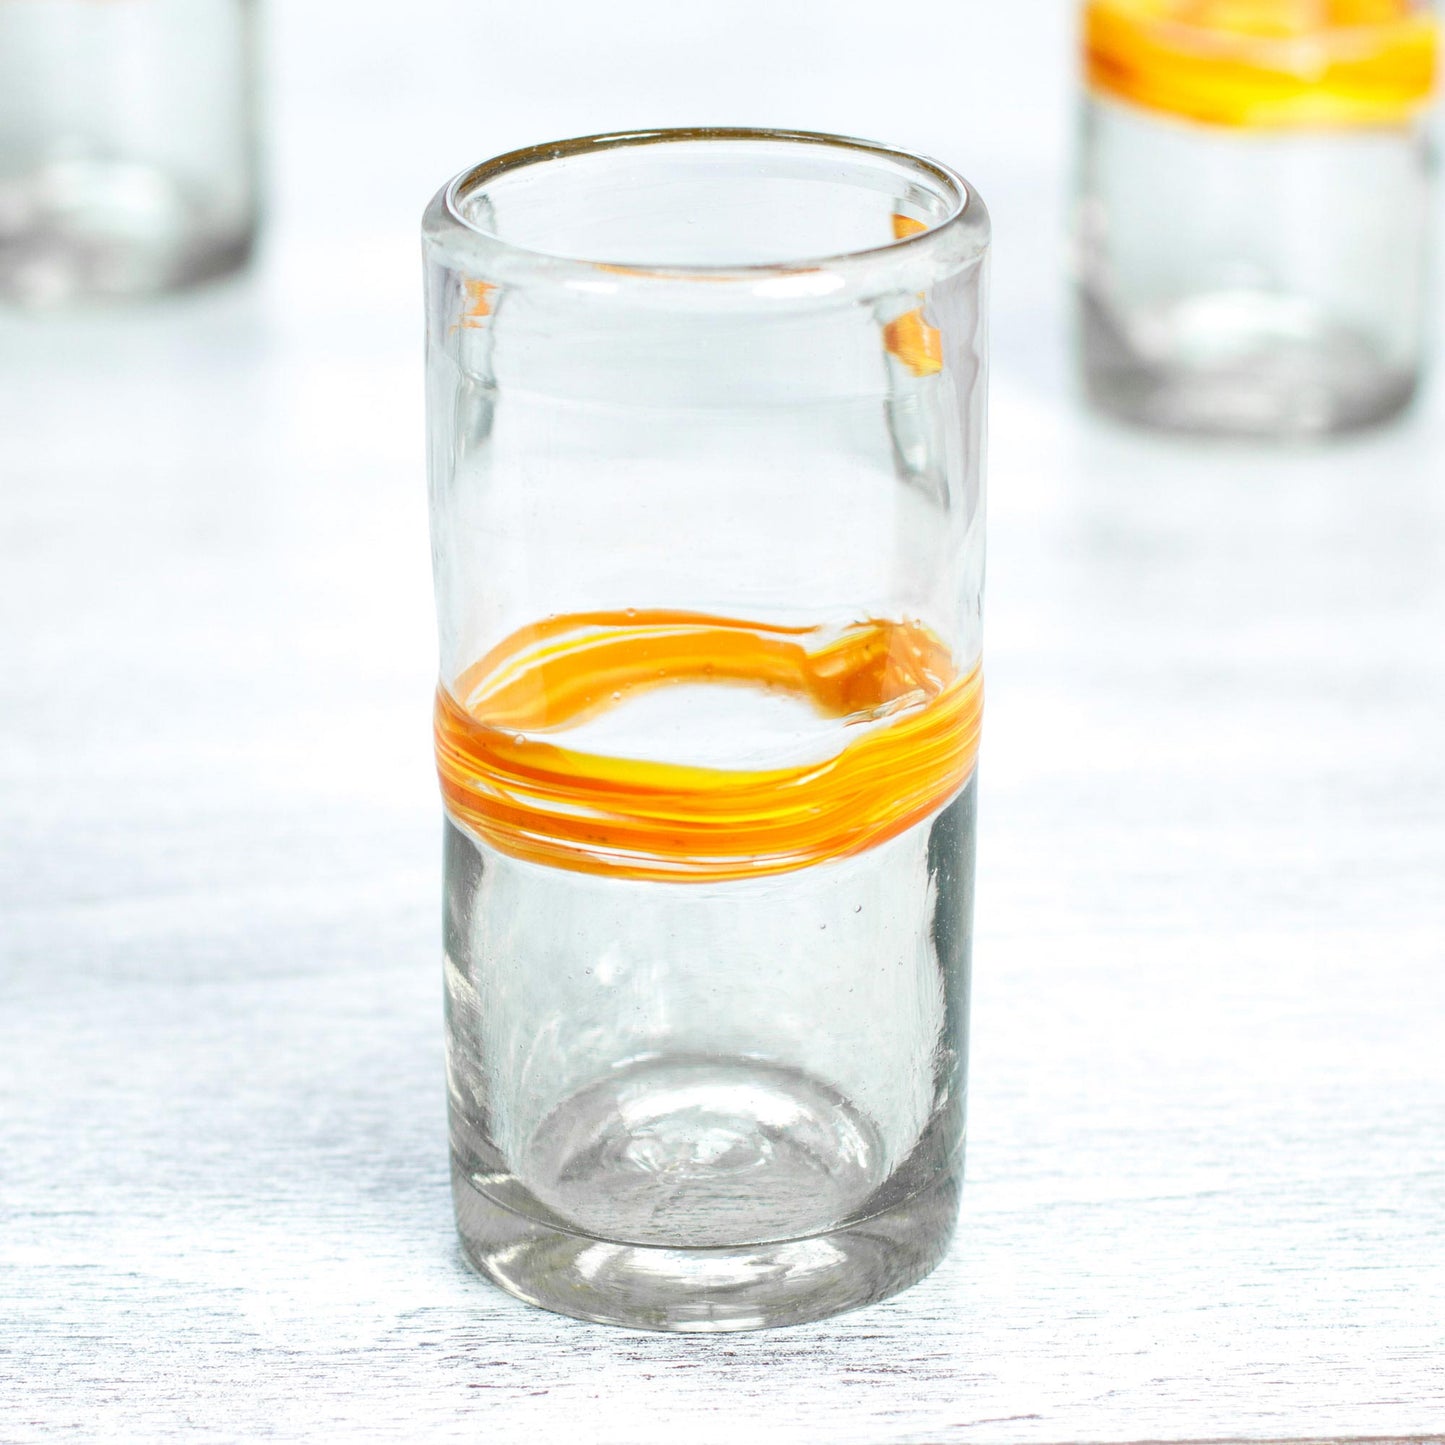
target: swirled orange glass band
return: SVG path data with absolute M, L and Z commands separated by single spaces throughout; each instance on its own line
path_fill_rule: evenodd
M 522 628 L 436 694 L 435 738 L 442 793 L 451 816 L 502 852 L 528 861 L 585 872 L 645 880 L 716 881 L 775 874 L 862 852 L 920 822 L 956 795 L 974 769 L 981 721 L 982 683 L 978 666 L 959 676 L 944 643 L 921 623 L 871 619 L 841 630 L 776 626 L 687 611 L 574 613 Z M 821 759 L 760 769 L 686 765 L 594 753 L 567 746 L 559 735 L 647 690 L 686 683 L 742 685 L 781 691 L 808 703 L 819 717 L 839 720 L 839 746 Z
M 1406 124 L 1430 103 L 1435 84 L 1439 25 L 1431 12 L 1405 0 L 1088 0 L 1084 9 L 1084 57 L 1087 83 L 1094 92 L 1159 112 L 1212 125 L 1252 129 L 1360 128 Z

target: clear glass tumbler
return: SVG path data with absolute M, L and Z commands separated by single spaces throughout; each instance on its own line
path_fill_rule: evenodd
M 144 295 L 210 279 L 243 265 L 251 250 L 256 221 L 255 0 L 0 0 L 0 298 L 34 305 Z
M 1285 437 L 1321 434 L 1382 421 L 1405 407 L 1416 390 L 1425 351 L 1433 157 L 1426 113 L 1435 75 L 1436 25 L 1428 6 L 1408 0 L 1090 0 L 1084 11 L 1085 68 L 1076 241 L 1084 383 L 1092 400 L 1110 412 L 1153 425 L 1191 431 Z
M 443 188 L 425 215 L 430 490 L 441 663 L 435 737 L 445 808 L 445 965 L 453 1180 L 459 1233 L 475 1267 L 523 1300 L 593 1320 L 666 1330 L 724 1330 L 800 1322 L 888 1296 L 935 1266 L 955 1226 L 962 1167 L 982 589 L 986 213 L 978 197 L 946 167 L 874 145 L 826 136 L 746 130 L 688 130 L 586 138 L 519 152 L 482 165 Z

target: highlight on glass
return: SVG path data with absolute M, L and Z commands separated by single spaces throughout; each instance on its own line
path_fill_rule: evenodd
M 252 249 L 257 213 L 254 0 L 0 0 L 0 301 L 42 305 L 144 296 L 210 279 L 243 266 Z
M 1427 114 L 1435 83 L 1438 22 L 1428 5 L 1412 0 L 1088 0 L 1083 11 L 1084 98 L 1076 237 L 1083 376 L 1090 397 L 1108 411 L 1165 428 L 1265 436 L 1309 436 L 1379 422 L 1401 411 L 1415 393 L 1427 343 L 1425 319 L 1433 164 Z
M 472 1264 L 517 1297 L 574 1316 L 660 1330 L 730 1330 L 810 1320 L 891 1295 L 934 1267 L 954 1231 L 962 1177 L 981 641 L 987 214 L 977 194 L 947 167 L 873 144 L 805 133 L 692 129 L 587 138 L 505 155 L 452 181 L 425 214 L 430 495 L 441 664 L 434 737 L 445 810 L 445 970 L 451 1148 L 458 1229 Z

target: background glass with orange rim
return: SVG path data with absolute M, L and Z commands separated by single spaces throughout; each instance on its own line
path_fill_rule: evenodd
M 1086 383 L 1105 407 L 1166 425 L 1271 433 L 1326 431 L 1381 419 L 1408 402 L 1420 367 L 1431 161 L 1425 118 L 1435 84 L 1439 27 L 1430 6 L 1408 0 L 1089 0 L 1083 10 L 1082 43 L 1086 98 L 1082 146 L 1079 251 Z

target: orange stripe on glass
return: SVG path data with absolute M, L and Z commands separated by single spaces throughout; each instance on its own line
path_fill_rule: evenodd
M 500 851 L 527 861 L 596 874 L 645 880 L 718 881 L 779 873 L 863 852 L 928 817 L 959 791 L 974 768 L 981 720 L 982 684 L 978 666 L 958 676 L 945 645 L 921 623 L 870 619 L 836 633 L 675 611 L 577 613 L 522 628 L 436 694 L 435 739 L 443 799 L 452 816 Z M 676 764 L 602 755 L 570 748 L 548 736 L 647 690 L 679 683 L 737 683 L 784 690 L 845 725 L 840 749 L 817 761 L 757 770 Z
M 941 334 L 924 320 L 921 308 L 916 308 L 886 323 L 883 332 L 885 349 L 906 367 L 914 376 L 921 377 L 941 372 L 943 364 Z M 891 219 L 894 240 L 900 240 L 927 230 L 925 222 L 895 211 Z
M 915 376 L 920 377 L 941 372 L 943 364 L 941 336 L 937 328 L 932 327 L 924 320 L 920 309 L 914 309 L 887 323 L 884 328 L 885 348 L 894 356 Z
M 1405 0 L 1089 0 L 1084 9 L 1084 63 L 1088 84 L 1093 91 L 1163 113 L 1214 125 L 1254 129 L 1367 127 L 1407 123 L 1431 100 L 1436 73 L 1437 23 L 1431 13 Z
M 926 222 L 895 211 L 892 215 L 892 228 L 894 240 L 900 240 L 922 232 L 928 229 Z
M 495 284 L 479 279 L 466 279 L 463 283 L 465 299 L 462 309 L 461 325 L 471 327 L 481 326 L 492 313 L 492 298 L 497 288 Z

